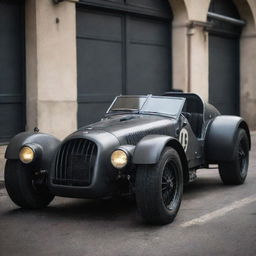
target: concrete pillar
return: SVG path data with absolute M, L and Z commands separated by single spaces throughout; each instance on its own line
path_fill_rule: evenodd
M 208 101 L 208 58 L 208 34 L 202 26 L 206 20 L 210 0 L 197 2 L 190 0 L 169 0 L 172 8 L 174 17 L 172 34 L 173 46 L 173 56 L 172 60 L 173 66 L 173 88 L 177 89 L 181 89 L 185 92 L 191 92 L 199 94 L 204 100 Z M 194 22 L 193 28 L 190 26 L 191 22 Z
M 172 78 L 173 82 L 172 85 L 174 89 L 180 89 L 186 92 L 188 83 L 188 70 L 187 39 L 187 35 L 188 15 L 186 5 L 184 0 L 169 0 L 170 5 L 173 13 L 172 30 Z
M 240 47 L 241 51 L 240 60 L 241 65 L 240 68 L 241 71 L 240 76 L 240 107 L 241 115 L 248 123 L 251 130 L 256 130 L 256 117 L 255 113 L 256 107 L 256 74 L 255 70 L 256 64 L 256 33 L 252 34 L 245 35 L 241 37 L 241 43 Z
M 202 26 L 196 26 L 188 30 L 188 41 L 189 69 L 188 76 L 189 82 L 189 86 L 188 91 L 198 94 L 206 101 L 208 101 L 209 91 L 208 85 L 209 83 L 209 66 L 208 43 L 208 32 L 206 32 Z
M 76 53 L 76 11 L 74 2 L 65 2 L 55 5 L 52 0 L 26 0 L 26 32 L 27 92 L 27 129 L 31 131 L 35 126 L 39 127 L 40 131 L 52 134 L 60 138 L 64 137 L 68 134 L 76 129 L 77 123 L 77 86 Z
M 188 88 L 188 56 L 187 49 L 188 51 L 187 44 L 187 24 L 182 23 L 184 24 L 173 24 L 172 33 L 172 64 L 173 88 L 176 89 L 180 89 L 186 92 Z
M 3 179 L 4 181 L 4 170 L 6 159 L 5 161 L 4 155 L 5 157 L 6 146 L 0 146 L 0 184 Z M 1 187 L 1 183 L 0 185 Z
M 243 29 L 240 41 L 240 111 L 241 115 L 248 123 L 251 130 L 256 130 L 256 118 L 255 114 L 256 104 L 256 74 L 255 70 L 256 64 L 256 4 L 255 0 L 246 0 L 248 1 L 240 0 L 234 0 L 234 1 L 242 19 L 246 20 L 246 25 Z
M 208 33 L 200 26 L 195 26 L 190 29 L 188 23 L 184 25 L 173 25 L 173 88 L 177 89 L 181 89 L 185 92 L 190 92 L 199 94 L 204 100 L 208 101 L 209 92 L 208 83 L 209 75 L 209 71 L 208 64 L 209 66 L 208 53 Z

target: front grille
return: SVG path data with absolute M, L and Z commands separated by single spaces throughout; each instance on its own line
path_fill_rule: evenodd
M 91 184 L 94 169 L 97 155 L 97 146 L 94 142 L 84 139 L 74 139 L 64 143 L 61 147 L 57 155 L 56 163 L 55 168 L 55 175 L 53 181 L 54 185 L 55 184 L 70 186 L 87 186 Z

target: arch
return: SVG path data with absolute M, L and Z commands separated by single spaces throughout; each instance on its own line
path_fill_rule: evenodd
M 211 0 L 210 4 L 209 11 L 215 13 L 222 15 L 225 15 L 233 18 L 240 19 L 240 15 L 236 6 L 232 0 L 225 1 L 221 0 Z
M 249 33 L 255 31 L 256 25 L 255 21 L 256 19 L 256 6 L 255 2 L 251 3 L 250 2 L 252 1 L 246 0 L 233 0 L 233 1 L 237 8 L 242 19 L 244 19 L 246 22 L 247 23 L 245 29 L 244 27 L 243 33 Z M 254 11 L 255 13 L 252 12 Z M 254 8 L 253 6 L 254 4 Z
M 183 0 L 168 0 L 170 4 L 172 10 L 173 16 L 173 22 L 174 26 L 176 25 L 185 24 L 188 20 L 188 10 L 186 2 Z
M 169 0 L 172 10 L 173 10 L 174 20 L 180 21 L 181 20 L 192 20 L 203 21 L 203 22 L 207 21 L 207 15 L 211 2 L 211 0 L 198 1 L 182 0 L 181 1 L 177 0 Z M 235 4 L 237 8 L 242 19 L 246 20 L 248 25 L 249 26 L 253 26 L 255 30 L 256 24 L 256 1 L 254 0 L 229 0 L 231 1 Z
M 240 42 L 240 90 L 239 88 L 240 96 L 240 115 L 248 122 L 251 129 L 256 129 L 256 121 L 252 109 L 256 109 L 256 94 L 255 85 L 256 75 L 254 69 L 256 65 L 256 2 L 253 0 L 232 0 L 238 11 L 241 19 L 246 20 L 246 26 L 244 26 L 241 33 Z M 209 8 L 211 1 L 209 1 Z
M 192 92 L 197 92 L 207 100 L 208 98 L 208 86 L 202 86 L 207 84 L 208 78 L 208 72 L 206 67 L 208 66 L 208 37 L 207 33 L 203 28 L 197 27 L 189 31 L 187 25 L 192 21 L 206 22 L 211 0 L 194 1 L 188 0 L 168 0 L 172 9 L 173 15 L 172 31 L 173 35 L 172 39 L 173 65 L 173 88 L 181 89 L 187 92 L 190 87 Z M 235 5 L 241 18 L 246 21 L 246 25 L 242 30 L 240 41 L 240 100 L 241 106 L 240 113 L 248 122 L 251 128 L 256 129 L 256 120 L 253 116 L 251 109 L 256 108 L 256 90 L 253 88 L 256 77 L 255 71 L 253 70 L 256 65 L 256 0 L 231 0 Z M 199 77 L 198 72 L 199 68 L 195 67 L 200 67 L 203 71 Z M 192 45 L 189 51 L 189 45 Z
M 230 0 L 235 4 L 238 11 L 242 19 L 246 20 L 248 26 L 252 27 L 251 26 L 255 28 L 256 26 L 256 2 L 253 0 Z M 208 3 L 207 9 L 205 11 L 205 20 L 207 20 L 207 13 L 210 7 L 211 1 L 212 0 L 206 0 Z

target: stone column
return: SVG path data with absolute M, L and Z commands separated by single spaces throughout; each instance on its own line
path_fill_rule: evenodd
M 240 41 L 240 113 L 243 118 L 247 121 L 251 130 L 256 130 L 256 120 L 255 116 L 256 102 L 256 74 L 255 70 L 256 64 L 256 9 L 256 2 L 253 0 L 246 0 L 248 1 L 240 0 L 233 0 L 239 11 L 241 18 L 246 21 L 246 25 L 243 29 Z
M 255 33 L 242 35 L 240 43 L 240 52 L 241 50 L 240 57 L 240 107 L 241 115 L 248 123 L 251 130 L 256 130 L 256 116 L 255 112 L 256 108 L 256 74 L 255 70 L 256 64 L 256 31 Z
M 209 65 L 208 54 L 208 32 L 206 32 L 202 26 L 195 25 L 190 28 L 188 23 L 181 25 L 173 24 L 173 29 L 173 88 L 177 89 L 181 89 L 185 92 L 190 92 L 199 94 L 204 100 L 208 101 L 208 90 L 209 92 L 208 83 L 209 70 L 208 65 Z
M 76 53 L 76 11 L 74 2 L 63 2 L 59 4 L 53 4 L 53 0 L 26 0 L 26 61 L 27 99 L 27 130 L 32 130 L 35 126 L 39 127 L 40 131 L 52 134 L 60 138 L 64 137 L 68 134 L 76 129 L 77 123 L 77 86 Z
M 206 101 L 208 101 L 209 91 L 209 66 L 208 43 L 208 32 L 206 32 L 202 26 L 196 26 L 189 29 L 188 32 L 188 38 L 189 72 L 189 86 L 188 91 L 198 94 Z
M 177 24 L 174 23 L 172 29 L 172 69 L 173 83 L 172 85 L 174 89 L 180 89 L 184 91 L 185 92 L 187 92 L 188 88 L 188 56 L 187 49 L 188 51 L 187 44 L 187 24 L 183 23 Z

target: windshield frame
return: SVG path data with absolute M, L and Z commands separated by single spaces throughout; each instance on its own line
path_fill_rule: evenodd
M 118 95 L 111 104 L 106 113 L 107 116 L 112 115 L 116 115 L 126 113 L 134 114 L 153 115 L 157 115 L 169 117 L 173 118 L 178 119 L 181 114 L 184 104 L 186 100 L 184 97 L 163 96 L 162 96 L 148 95 Z M 172 99 L 178 101 L 178 100 L 182 102 L 178 111 L 176 114 L 171 114 L 163 113 L 156 111 L 144 111 L 142 110 L 144 106 L 148 101 L 151 98 L 168 99 Z M 120 99 L 121 97 L 126 98 L 132 98 L 136 97 L 137 98 L 141 97 L 145 98 L 145 101 L 140 108 L 133 111 L 124 111 L 126 110 L 115 111 L 111 112 L 111 109 L 119 97 Z

